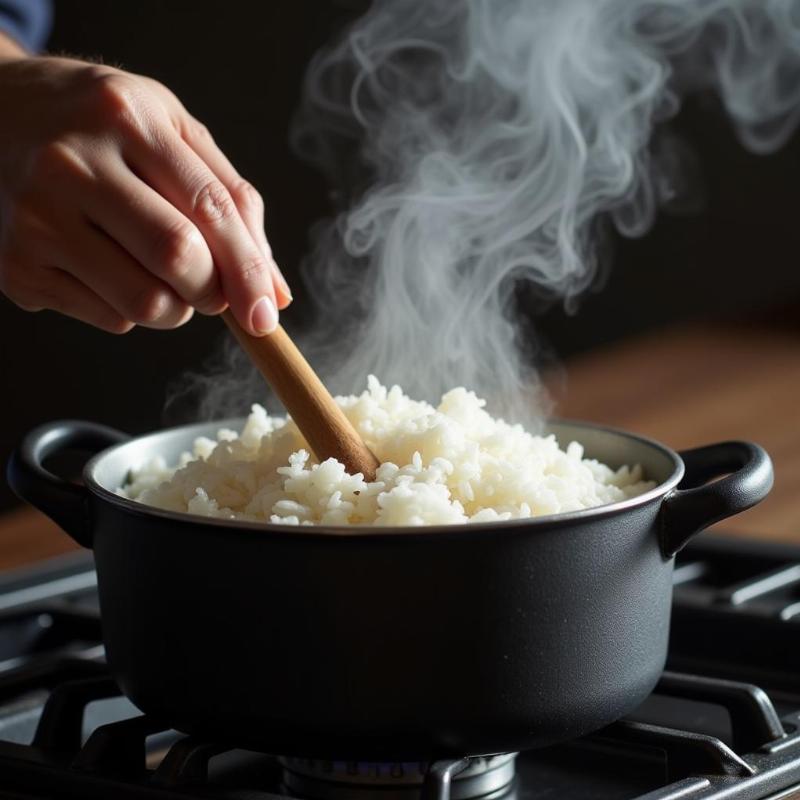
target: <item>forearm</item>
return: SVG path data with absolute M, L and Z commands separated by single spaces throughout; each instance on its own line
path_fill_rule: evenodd
M 0 61 L 4 60 L 15 59 L 27 56 L 29 53 L 13 38 L 4 32 L 0 30 Z

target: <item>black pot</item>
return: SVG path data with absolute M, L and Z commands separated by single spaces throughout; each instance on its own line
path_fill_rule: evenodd
M 9 465 L 9 482 L 16 492 L 57 522 L 96 557 L 103 628 L 109 664 L 122 690 L 140 709 L 183 731 L 282 754 L 351 759 L 409 759 L 518 750 L 576 737 L 607 724 L 635 708 L 654 687 L 665 662 L 670 612 L 673 556 L 699 529 L 761 501 L 772 485 L 769 456 L 755 444 L 731 441 L 681 453 L 640 437 L 587 424 L 559 422 L 551 426 L 563 445 L 574 438 L 584 444 L 587 454 L 612 465 L 641 463 L 658 488 L 621 503 L 525 521 L 424 528 L 298 527 L 241 523 L 156 510 L 115 495 L 132 465 L 157 452 L 174 461 L 200 435 L 212 435 L 218 425 L 182 427 L 131 440 L 115 431 L 85 422 L 56 422 L 30 432 Z M 84 487 L 65 483 L 43 467 L 44 458 L 68 447 L 101 452 L 84 467 Z

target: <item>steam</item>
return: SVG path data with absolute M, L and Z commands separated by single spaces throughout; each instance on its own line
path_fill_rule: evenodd
M 358 392 L 371 372 L 387 383 L 399 383 L 413 396 L 434 399 L 454 385 L 466 385 L 489 399 L 492 411 L 529 422 L 537 389 L 535 336 L 520 320 L 517 287 L 526 281 L 538 297 L 574 307 L 576 298 L 596 280 L 601 263 L 600 233 L 610 225 L 627 237 L 645 233 L 660 206 L 681 192 L 681 150 L 663 136 L 651 147 L 654 130 L 675 115 L 687 93 L 717 90 L 745 147 L 762 154 L 780 147 L 795 128 L 800 112 L 800 0 L 376 0 L 368 11 L 310 64 L 293 136 L 298 150 L 325 170 L 338 193 L 339 214 L 318 227 L 304 273 L 315 304 L 316 324 L 302 344 L 333 391 Z M 228 397 L 256 397 L 257 379 L 247 387 L 227 381 Z M 219 411 L 225 400 L 216 392 L 206 396 L 206 410 Z
M 320 230 L 304 275 L 316 301 L 318 322 L 309 344 L 333 388 L 349 394 L 372 372 L 386 382 L 398 382 L 414 396 L 433 398 L 454 385 L 470 386 L 512 417 L 525 418 L 537 382 L 531 333 L 518 324 L 515 294 L 517 282 L 528 281 L 540 297 L 572 302 L 598 274 L 597 223 L 608 220 L 625 236 L 639 236 L 648 229 L 660 204 L 673 198 L 681 182 L 670 147 L 657 159 L 648 148 L 654 126 L 675 115 L 685 94 L 716 87 L 744 145 L 760 154 L 778 148 L 794 130 L 800 110 L 800 3 L 790 0 L 377 0 L 337 43 L 313 59 L 294 136 L 299 150 L 322 167 L 339 188 L 352 180 L 354 162 L 367 168 L 368 184 L 331 223 Z

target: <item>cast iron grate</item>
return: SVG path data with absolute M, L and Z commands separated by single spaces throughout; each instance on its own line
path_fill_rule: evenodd
M 120 695 L 116 686 L 95 662 L 63 661 L 55 672 L 71 676 L 84 672 L 89 676 L 61 681 L 47 698 L 30 746 L 0 741 L 0 773 L 3 787 L 32 792 L 31 797 L 141 798 L 238 797 L 230 791 L 245 788 L 212 782 L 211 760 L 234 750 L 223 744 L 181 737 L 150 717 L 138 715 L 96 727 L 86 739 L 82 734 L 84 715 L 89 704 Z M 716 704 L 730 715 L 733 739 L 753 750 L 742 757 L 717 737 L 632 719 L 623 720 L 592 736 L 564 747 L 577 750 L 593 748 L 657 761 L 662 753 L 665 784 L 643 797 L 664 800 L 680 797 L 709 798 L 736 779 L 741 790 L 734 797 L 760 797 L 800 781 L 800 740 L 788 735 L 769 697 L 758 686 L 667 672 L 655 694 Z M 420 795 L 426 800 L 448 800 L 450 787 L 471 759 L 437 761 L 429 767 Z M 272 756 L 251 754 L 267 763 L 260 774 L 273 782 L 265 788 L 246 786 L 247 798 L 274 798 L 280 784 L 275 782 L 279 767 Z M 167 747 L 156 765 L 148 766 L 153 734 L 160 734 Z M 16 675 L 5 675 L 6 685 L 16 679 L 29 689 L 32 679 L 21 668 Z M 768 771 L 780 767 L 771 779 Z M 39 675 L 49 681 L 54 675 Z

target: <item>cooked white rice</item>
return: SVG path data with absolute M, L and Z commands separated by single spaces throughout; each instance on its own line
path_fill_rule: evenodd
M 446 392 L 437 408 L 408 398 L 397 385 L 388 390 L 371 376 L 365 393 L 336 399 L 381 464 L 374 482 L 367 483 L 361 474 L 349 475 L 342 464 L 332 458 L 318 464 L 292 419 L 269 417 L 263 407 L 254 404 L 242 433 L 221 429 L 216 440 L 197 438 L 192 453 L 183 453 L 178 466 L 169 466 L 161 456 L 135 467 L 120 494 L 163 509 L 221 518 L 291 524 L 408 526 L 478 522 L 534 517 L 588 508 L 637 496 L 656 485 L 644 479 L 640 465 L 613 470 L 596 460 L 583 458 L 583 446 L 573 441 L 562 451 L 554 436 L 536 436 L 487 414 L 484 401 L 462 387 Z

